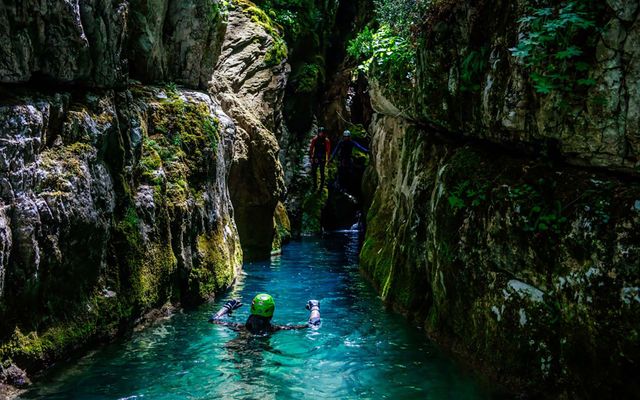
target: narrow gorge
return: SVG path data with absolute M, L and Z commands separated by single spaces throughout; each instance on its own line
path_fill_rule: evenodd
M 639 398 L 640 311 L 640 1 L 501 1 L 387 0 L 0 0 L 0 398 L 339 398 L 590 399 Z M 269 291 L 276 299 L 278 320 L 304 320 L 304 301 L 317 297 L 323 317 L 322 328 L 246 342 L 206 323 L 206 315 L 226 301 L 248 297 Z M 314 183 L 312 142 L 322 126 L 330 144 L 324 186 Z M 362 149 L 346 155 L 335 147 L 352 140 Z M 301 378 L 307 369 L 313 371 L 317 386 Z

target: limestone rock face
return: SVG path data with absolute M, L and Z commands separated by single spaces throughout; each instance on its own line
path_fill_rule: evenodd
M 638 390 L 635 378 L 640 351 L 636 325 L 640 312 L 640 245 L 640 188 L 634 176 L 638 165 L 638 45 L 638 2 L 607 1 L 604 27 L 597 38 L 589 77 L 597 83 L 585 89 L 580 100 L 561 107 L 559 94 L 541 95 L 535 92 L 523 66 L 510 52 L 522 31 L 517 22 L 532 3 L 525 0 L 513 4 L 470 2 L 446 3 L 429 22 L 419 49 L 415 97 L 400 99 L 381 81 L 371 85 L 372 106 L 377 113 L 372 124 L 373 160 L 365 184 L 371 197 L 361 263 L 387 301 L 423 323 L 428 333 L 474 361 L 501 382 L 535 397 L 538 391 L 554 398 L 582 398 L 633 397 Z M 486 55 L 486 65 L 473 73 L 479 88 L 464 91 L 462 71 L 471 51 Z M 542 156 L 552 155 L 569 162 L 556 165 Z M 586 166 L 604 167 L 607 172 L 597 170 Z
M 418 129 L 405 120 L 378 114 L 372 126 L 374 135 L 372 171 L 376 188 L 368 215 L 366 237 L 361 256 L 361 266 L 378 287 L 384 299 L 420 321 L 432 337 L 439 338 L 478 363 L 502 382 L 531 393 L 540 390 L 571 398 L 598 398 L 624 393 L 630 396 L 638 389 L 633 378 L 638 371 L 635 362 L 640 356 L 637 339 L 637 320 L 640 315 L 640 271 L 640 185 L 605 174 L 570 168 L 551 167 L 543 162 L 511 157 L 501 150 L 441 142 L 430 132 Z
M 29 81 L 35 75 L 42 76 L 63 83 L 76 81 L 91 82 L 99 86 L 112 86 L 127 75 L 123 64 L 123 47 L 128 7 L 127 1 L 104 2 L 92 0 L 19 1 L 3 0 L 0 6 L 0 81 L 14 83 Z
M 12 242 L 11 233 L 9 229 L 9 221 L 5 211 L 5 206 L 2 204 L 0 207 L 0 298 L 2 297 L 4 286 L 5 274 L 8 267 L 9 259 L 8 255 L 10 254 Z
M 126 91 L 76 94 L 62 93 L 50 95 L 27 91 L 18 93 L 0 106 L 0 276 L 0 359 L 11 358 L 22 366 L 40 366 L 90 339 L 110 336 L 142 314 L 171 300 L 189 302 L 205 299 L 231 284 L 241 266 L 242 256 L 227 185 L 235 136 L 235 126 L 208 94 L 194 91 L 168 91 L 147 87 L 136 87 Z
M 173 81 L 188 86 L 205 88 L 213 73 L 225 31 L 225 26 L 220 13 L 220 2 L 216 0 L 190 0 L 186 1 L 168 0 L 132 0 L 129 25 L 131 30 L 130 67 L 133 76 L 144 81 Z
M 24 1 L 2 0 L 0 4 L 0 82 L 13 83 L 27 82 L 36 78 L 61 83 L 81 83 L 85 85 L 104 87 L 123 87 L 128 79 L 130 69 L 134 78 L 144 81 L 173 81 L 191 87 L 205 87 L 213 72 L 224 32 L 224 27 L 218 0 L 127 0 L 111 1 L 85 0 Z
M 276 205 L 284 193 L 283 171 L 278 158 L 279 148 L 277 136 L 282 129 L 282 104 L 289 67 L 284 61 L 272 66 L 267 61 L 267 56 L 275 44 L 274 38 L 265 31 L 263 27 L 252 21 L 250 15 L 239 8 L 230 12 L 226 34 L 219 62 L 212 80 L 210 90 L 220 102 L 224 110 L 236 123 L 238 135 L 234 150 L 234 161 L 231 169 L 230 188 L 237 223 L 243 248 L 248 258 L 268 256 L 273 240 L 274 229 L 273 218 Z
M 592 86 L 585 87 L 578 100 L 562 98 L 556 93 L 545 95 L 537 94 L 521 61 L 512 55 L 509 49 L 515 46 L 525 28 L 517 22 L 535 4 L 527 0 L 520 0 L 512 4 L 501 3 L 459 2 L 448 6 L 439 14 L 428 21 L 432 25 L 422 39 L 424 44 L 419 50 L 415 100 L 407 113 L 410 118 L 433 122 L 449 130 L 499 143 L 507 143 L 559 153 L 571 163 L 629 170 L 638 169 L 640 157 L 638 133 L 640 129 L 640 90 L 637 83 L 640 78 L 639 45 L 640 24 L 638 1 L 610 1 L 603 5 L 604 20 L 594 47 L 588 77 L 596 83 Z M 464 61 L 474 56 L 482 62 L 477 70 L 470 71 Z M 475 89 L 465 90 L 464 74 L 472 74 Z

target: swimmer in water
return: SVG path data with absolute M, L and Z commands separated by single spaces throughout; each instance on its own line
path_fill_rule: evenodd
M 274 325 L 270 323 L 275 310 L 275 302 L 271 295 L 265 293 L 256 295 L 251 304 L 250 315 L 245 324 L 235 323 L 223 320 L 226 315 L 231 315 L 233 311 L 239 308 L 243 305 L 239 300 L 231 300 L 225 303 L 222 309 L 213 315 L 208 322 L 226 326 L 239 331 L 247 331 L 255 335 L 266 335 L 281 330 L 293 330 L 318 327 L 321 323 L 318 300 L 309 300 L 306 307 L 310 312 L 309 318 L 307 324 L 301 325 Z

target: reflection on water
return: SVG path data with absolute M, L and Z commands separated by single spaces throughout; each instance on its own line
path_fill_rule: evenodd
M 468 375 L 443 356 L 419 331 L 408 326 L 402 318 L 387 311 L 375 293 L 358 273 L 358 233 L 348 232 L 334 233 L 325 239 L 311 238 L 289 245 L 281 256 L 268 262 L 245 265 L 245 274 L 231 291 L 216 302 L 196 310 L 176 315 L 170 320 L 139 333 L 130 340 L 108 346 L 68 365 L 60 366 L 23 398 L 72 399 L 201 399 L 224 398 L 232 399 L 369 398 L 481 399 L 489 398 Z M 254 337 L 206 322 L 210 313 L 228 299 L 241 298 L 248 305 L 253 296 L 261 292 L 271 293 L 276 302 L 274 324 L 305 323 L 308 313 L 305 309 L 306 300 L 313 298 L 320 299 L 323 323 L 320 330 L 280 331 L 269 337 Z M 244 322 L 250 308 L 246 305 L 230 318 L 237 322 Z

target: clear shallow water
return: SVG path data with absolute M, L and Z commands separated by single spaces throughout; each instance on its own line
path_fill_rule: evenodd
M 73 399 L 299 399 L 303 398 L 336 399 L 360 398 L 427 399 L 489 399 L 489 394 L 480 389 L 472 377 L 458 368 L 425 339 L 423 333 L 407 325 L 403 318 L 385 310 L 375 293 L 358 272 L 358 237 L 354 232 L 342 232 L 324 239 L 312 238 L 288 245 L 281 256 L 268 262 L 245 265 L 243 276 L 233 290 L 212 304 L 173 317 L 168 321 L 135 334 L 131 340 L 110 345 L 68 365 L 60 366 L 22 398 Z M 276 310 L 273 322 L 277 324 L 305 323 L 308 315 L 304 307 L 308 299 L 315 298 L 321 301 L 322 327 L 318 330 L 282 331 L 266 338 L 245 338 L 227 328 L 206 323 L 211 311 L 216 310 L 228 299 L 241 297 L 245 305 L 230 319 L 241 323 L 246 319 L 252 297 L 259 292 L 269 292 L 276 300 Z

